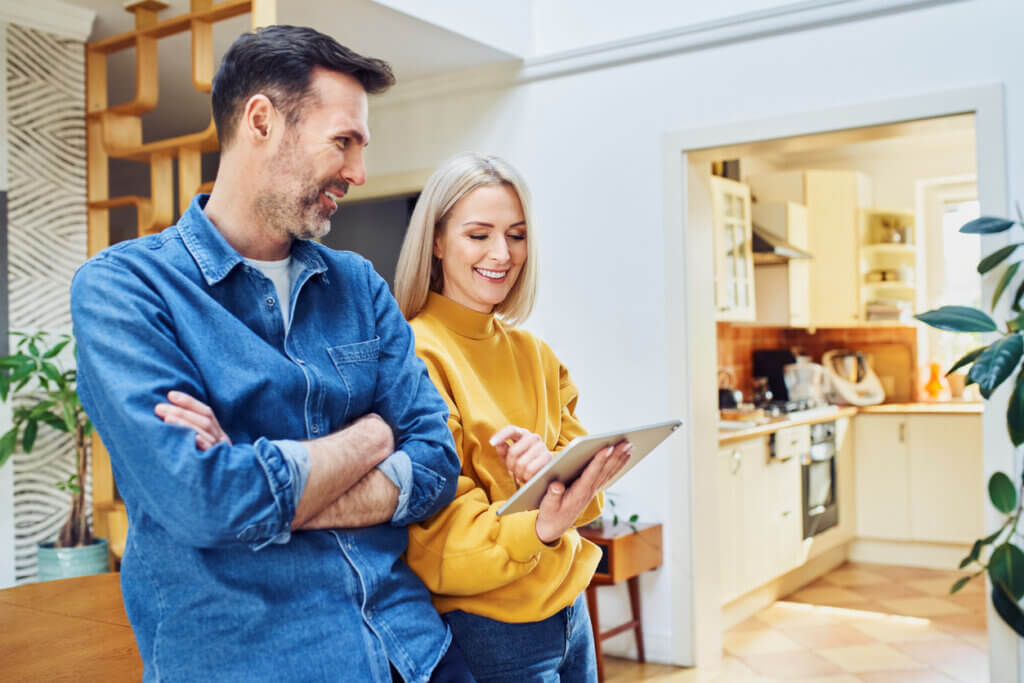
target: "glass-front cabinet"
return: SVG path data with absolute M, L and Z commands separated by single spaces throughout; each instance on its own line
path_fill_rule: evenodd
M 752 249 L 751 197 L 749 187 L 743 183 L 712 175 L 711 182 L 715 261 L 715 296 L 716 318 L 723 321 L 754 321 L 756 314 Z

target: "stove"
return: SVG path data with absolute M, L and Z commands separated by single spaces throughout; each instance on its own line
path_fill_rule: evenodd
M 787 416 L 796 418 L 819 413 L 825 414 L 838 411 L 838 407 L 826 402 L 807 399 L 800 400 L 771 401 L 757 407 L 764 410 L 766 416 L 771 417 Z

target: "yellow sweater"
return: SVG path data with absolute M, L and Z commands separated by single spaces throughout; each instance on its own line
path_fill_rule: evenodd
M 502 621 L 517 623 L 542 620 L 573 603 L 589 584 L 601 555 L 599 549 L 570 528 L 552 547 L 545 544 L 536 535 L 537 510 L 498 517 L 496 511 L 518 488 L 489 440 L 502 427 L 511 424 L 536 432 L 554 454 L 576 437 L 586 433 L 574 415 L 578 390 L 549 346 L 528 332 L 508 327 L 492 315 L 476 312 L 433 292 L 424 310 L 411 321 L 419 357 L 424 360 L 432 379 L 451 410 L 449 424 L 462 465 L 455 500 L 432 519 L 409 527 L 408 563 L 432 591 L 436 608 L 442 613 L 457 609 Z M 604 494 L 598 494 L 575 523 L 582 525 L 601 515 Z

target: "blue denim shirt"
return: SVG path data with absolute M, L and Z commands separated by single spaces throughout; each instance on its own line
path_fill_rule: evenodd
M 291 324 L 286 329 L 271 280 L 244 263 L 202 212 L 207 197 L 199 195 L 179 222 L 161 233 L 111 246 L 82 266 L 71 283 L 72 315 L 78 347 L 79 394 L 110 454 L 116 482 L 131 524 L 122 564 L 122 593 L 145 666 L 145 680 L 391 681 L 389 660 L 408 682 L 426 680 L 450 643 L 450 633 L 432 606 L 427 589 L 399 558 L 407 547 L 407 524 L 427 518 L 453 499 L 460 466 L 447 425 L 447 409 L 414 352 L 414 339 L 385 283 L 361 257 L 302 240 L 292 244 Z M 391 523 L 367 528 L 288 532 L 308 466 L 305 449 L 296 441 L 325 435 L 370 412 L 381 414 L 395 432 L 396 452 L 380 468 L 401 487 L 400 505 Z M 192 430 L 163 423 L 152 410 L 174 388 L 209 404 L 232 441 L 199 451 Z

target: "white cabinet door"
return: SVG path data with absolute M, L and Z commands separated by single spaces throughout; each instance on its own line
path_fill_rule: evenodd
M 713 234 L 715 257 L 715 302 L 717 319 L 725 321 L 753 321 L 755 317 L 755 301 L 752 247 L 751 201 L 749 188 L 744 184 L 724 178 L 711 176 Z
M 921 541 L 970 543 L 985 535 L 983 518 L 985 501 L 982 448 L 981 417 L 977 415 L 911 415 L 906 417 L 910 459 L 911 539 Z
M 775 522 L 775 541 L 773 545 L 773 564 L 770 579 L 788 572 L 803 563 L 803 555 L 802 548 L 803 532 L 801 467 L 799 458 L 794 457 L 782 462 L 771 462 L 768 467 L 771 477 L 775 500 L 774 512 Z
M 906 417 L 902 415 L 880 415 L 866 414 L 856 416 L 854 441 L 856 449 L 855 475 L 857 536 L 866 538 L 904 540 L 911 538 L 909 494 L 910 484 L 910 460 L 907 439 Z
M 719 570 L 720 598 L 722 603 L 728 602 L 739 595 L 738 573 L 740 565 L 740 548 L 742 532 L 741 522 L 742 504 L 740 481 L 740 471 L 742 467 L 742 452 L 739 448 L 727 447 L 720 450 L 717 456 L 717 473 L 716 477 L 718 508 L 719 554 L 720 565 Z

